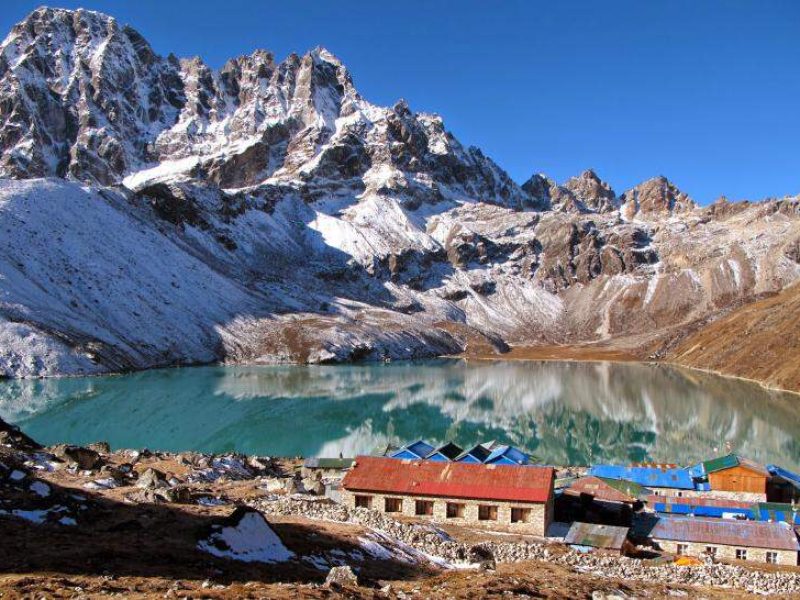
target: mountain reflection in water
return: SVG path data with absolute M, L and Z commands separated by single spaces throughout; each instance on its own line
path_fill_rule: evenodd
M 156 370 L 121 376 L 73 379 L 8 381 L 0 383 L 0 415 L 43 443 L 85 443 L 105 439 L 113 446 L 167 450 L 236 451 L 266 455 L 349 456 L 372 451 L 376 446 L 424 438 L 433 443 L 449 439 L 463 445 L 491 439 L 512 443 L 533 453 L 537 459 L 555 464 L 585 464 L 598 461 L 650 461 L 688 463 L 708 456 L 729 441 L 733 449 L 754 459 L 797 468 L 800 464 L 798 396 L 768 391 L 753 383 L 662 366 L 637 364 L 497 361 L 473 362 L 444 361 L 336 366 L 211 367 Z

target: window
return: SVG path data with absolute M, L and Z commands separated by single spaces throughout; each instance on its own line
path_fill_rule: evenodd
M 683 493 L 682 491 L 678 491 L 677 493 L 677 497 L 683 497 Z
M 747 551 L 746 549 L 738 548 L 736 551 L 735 555 L 737 560 L 747 560 Z
M 688 544 L 680 544 L 680 543 L 676 545 L 676 554 L 681 555 L 686 555 L 688 552 Z
M 482 521 L 497 521 L 497 506 L 493 505 L 479 505 L 478 519 Z
M 355 495 L 355 507 L 358 508 L 368 508 L 368 509 L 372 507 L 372 497 L 365 495 Z
M 433 501 L 421 500 L 416 500 L 415 505 L 415 514 L 419 516 L 433 516 Z
M 452 503 L 448 502 L 446 506 L 446 518 L 464 518 L 465 514 L 465 505 L 460 503 Z
M 519 508 L 511 507 L 511 523 L 517 523 L 519 522 L 526 523 L 530 521 L 531 508 Z
M 658 490 L 653 490 L 653 495 L 656 496 L 661 496 L 661 492 Z
M 717 547 L 711 546 L 706 546 L 705 548 L 705 552 L 709 557 L 714 558 L 717 556 Z
M 402 508 L 402 500 L 399 498 L 385 498 L 385 512 L 390 513 L 394 513 L 401 512 Z
M 766 554 L 766 563 L 771 564 L 777 564 L 778 562 L 778 553 L 773 551 L 767 551 Z

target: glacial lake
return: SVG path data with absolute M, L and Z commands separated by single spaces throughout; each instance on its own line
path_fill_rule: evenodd
M 371 452 L 378 446 L 424 438 L 433 443 L 450 439 L 463 446 L 490 439 L 511 443 L 529 451 L 540 461 L 555 464 L 586 464 L 597 461 L 646 461 L 692 463 L 726 447 L 765 463 L 778 463 L 790 468 L 800 468 L 800 396 L 768 391 L 753 383 L 659 365 L 611 363 L 440 360 L 423 362 L 329 366 L 201 367 L 155 370 L 120 376 L 35 380 L 0 381 L 0 416 L 43 443 L 108 441 L 114 447 L 220 452 L 235 451 L 264 455 L 347 456 Z

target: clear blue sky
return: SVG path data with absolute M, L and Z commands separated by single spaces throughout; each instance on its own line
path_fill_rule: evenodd
M 595 168 L 618 192 L 650 176 L 663 173 L 703 204 L 723 194 L 736 199 L 800 193 L 800 1 L 705 1 L 701 0 L 592 2 L 410 1 L 263 2 L 239 0 L 141 0 L 134 2 L 87 0 L 76 2 L 62 0 L 54 6 L 89 8 L 104 11 L 139 30 L 160 54 L 197 55 L 216 68 L 229 57 L 261 48 L 272 50 L 278 59 L 322 44 L 347 64 L 362 95 L 383 106 L 405 97 L 414 110 L 437 112 L 460 141 L 479 146 L 520 182 L 534 172 L 544 172 L 561 181 L 587 167 Z M 0 23 L 4 32 L 42 2 L 3 0 Z

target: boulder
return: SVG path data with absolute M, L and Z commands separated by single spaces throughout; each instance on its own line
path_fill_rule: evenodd
M 106 455 L 111 453 L 111 449 L 109 443 L 104 441 L 99 441 L 88 445 L 87 448 L 92 450 L 102 455 Z
M 274 477 L 269 477 L 266 481 L 262 487 L 264 489 L 268 492 L 273 493 L 285 490 L 285 485 L 284 480 Z
M 20 431 L 16 425 L 8 424 L 0 418 L 0 444 L 7 444 L 20 449 L 41 449 L 40 445 Z
M 140 475 L 135 485 L 142 489 L 165 489 L 170 487 L 166 480 L 166 476 L 162 472 L 152 468 L 148 468 Z
M 325 587 L 332 588 L 356 588 L 359 586 L 357 577 L 349 565 L 337 566 L 331 568 L 325 580 Z
M 325 486 L 319 479 L 313 478 L 307 478 L 302 480 L 302 486 L 303 490 L 307 493 L 316 495 L 321 496 L 325 494 Z
M 99 468 L 103 462 L 98 452 L 89 448 L 85 447 L 66 445 L 61 445 L 54 448 L 53 452 L 56 456 L 69 463 L 75 464 L 80 470 L 93 470 Z

